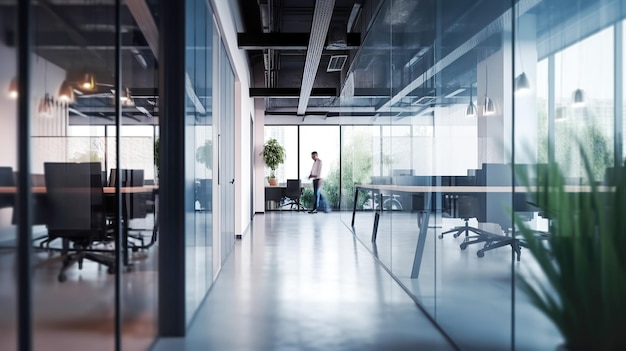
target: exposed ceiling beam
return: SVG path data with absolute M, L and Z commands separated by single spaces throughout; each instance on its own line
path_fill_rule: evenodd
M 47 12 L 54 20 L 57 23 L 64 28 L 75 43 L 77 43 L 98 60 L 102 62 L 105 61 L 102 55 L 96 51 L 87 49 L 88 43 L 84 36 L 76 26 L 68 21 L 56 5 L 51 4 L 48 0 L 38 0 L 38 5 Z
M 158 57 L 158 48 L 159 34 L 157 25 L 145 0 L 126 0 L 125 2 L 131 14 L 137 23 L 144 37 L 154 56 L 154 57 Z
M 249 50 L 276 49 L 281 50 L 307 50 L 310 37 L 310 33 L 238 33 L 238 46 L 240 49 Z M 325 50 L 339 50 L 358 49 L 361 44 L 361 40 L 360 33 L 347 33 L 346 44 L 342 46 L 335 44 L 331 45 L 325 44 L 326 37 L 322 43 Z
M 301 88 L 249 88 L 250 97 L 257 98 L 288 98 L 290 97 L 297 98 L 300 96 Z M 337 88 L 313 88 L 311 94 L 312 97 L 325 97 L 325 98 L 337 96 Z
M 305 113 L 314 83 L 325 42 L 332 16 L 335 0 L 317 0 L 315 5 L 311 30 L 305 63 L 297 112 L 299 116 Z

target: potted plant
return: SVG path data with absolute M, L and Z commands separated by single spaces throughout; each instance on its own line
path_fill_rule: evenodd
M 275 171 L 279 164 L 283 164 L 285 156 L 285 152 L 284 148 L 280 145 L 276 139 L 272 138 L 266 142 L 263 148 L 262 154 L 264 162 L 271 170 L 269 178 L 269 184 L 274 187 L 278 182 L 275 176 Z
M 529 269 L 525 272 L 518 272 L 518 282 L 533 304 L 558 328 L 564 339 L 561 349 L 573 351 L 580 350 L 626 350 L 626 339 L 622 334 L 626 327 L 626 256 L 624 252 L 626 245 L 626 179 L 622 175 L 610 186 L 599 186 L 593 180 L 593 165 L 583 153 L 583 160 L 586 170 L 587 186 L 575 188 L 565 185 L 564 177 L 557 165 L 551 164 L 538 178 L 538 184 L 532 190 L 535 195 L 534 202 L 551 222 L 547 235 L 539 236 L 516 215 L 515 221 L 524 238 L 524 243 L 534 258 L 540 271 Z
M 195 157 L 197 162 L 204 164 L 207 170 L 212 170 L 212 151 L 213 153 L 212 144 L 212 140 L 206 140 L 204 144 L 196 149 L 196 153 Z

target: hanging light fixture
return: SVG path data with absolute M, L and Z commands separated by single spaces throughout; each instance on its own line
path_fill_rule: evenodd
M 68 103 L 73 103 L 75 100 L 75 96 L 73 88 L 68 82 L 67 80 L 64 80 L 59 89 L 58 95 L 61 102 Z
M 581 107 L 585 106 L 586 102 L 585 101 L 585 95 L 582 89 L 579 88 L 575 90 L 573 94 L 573 107 Z
M 49 118 L 53 117 L 54 113 L 53 112 L 54 105 L 54 101 L 51 95 L 47 93 L 45 93 L 44 98 L 40 99 L 38 107 L 38 115 L 41 117 L 45 118 Z
M 484 100 L 483 111 L 483 115 L 493 115 L 495 112 L 495 106 L 492 100 L 487 96 L 485 96 Z
M 515 93 L 518 94 L 527 92 L 530 88 L 530 84 L 527 76 L 524 70 L 523 60 L 523 56 L 521 52 L 521 47 L 519 43 L 521 38 L 511 38 L 515 41 L 516 49 L 515 51 L 518 52 L 520 63 L 522 73 L 516 77 L 514 83 Z M 515 23 L 516 29 L 516 33 L 520 34 L 520 26 L 519 3 L 517 6 L 517 15 L 513 12 Z
M 9 87 L 8 94 L 11 99 L 16 99 L 18 96 L 18 86 L 16 77 L 15 77 L 11 79 Z
M 522 72 L 515 80 L 515 93 L 522 93 L 527 91 L 530 89 L 530 85 L 527 76 L 525 72 Z
M 466 109 L 465 117 L 470 118 L 476 117 L 476 107 L 473 102 L 472 95 L 472 84 L 470 84 L 470 100 L 469 104 Z
M 86 73 L 85 74 L 82 81 L 80 85 L 81 88 L 87 90 L 91 90 L 95 88 L 95 79 L 93 75 L 94 74 Z
M 483 116 L 492 115 L 495 113 L 495 106 L 491 98 L 487 95 L 488 89 L 487 90 L 488 84 L 488 71 L 486 65 L 485 68 L 485 92 L 483 108 Z
M 134 99 L 133 99 L 129 88 L 124 88 L 121 93 L 120 101 L 123 106 L 134 106 Z

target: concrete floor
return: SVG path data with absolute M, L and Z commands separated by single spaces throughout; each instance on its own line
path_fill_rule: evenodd
M 287 212 L 276 212 L 256 216 L 251 231 L 242 240 L 237 242 L 234 254 L 229 258 L 213 288 L 192 322 L 187 337 L 179 339 L 161 339 L 155 344 L 154 351 L 178 350 L 443 350 L 454 349 L 401 288 L 354 237 L 341 221 L 338 213 L 314 214 Z

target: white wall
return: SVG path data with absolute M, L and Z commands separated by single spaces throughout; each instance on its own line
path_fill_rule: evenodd
M 210 0 L 215 16 L 218 27 L 220 31 L 236 77 L 235 110 L 235 177 L 235 235 L 242 235 L 250 224 L 249 214 L 251 210 L 250 195 L 252 181 L 250 177 L 250 146 L 252 142 L 249 138 L 250 132 L 250 114 L 257 123 L 253 107 L 253 100 L 249 97 L 250 77 L 246 52 L 237 48 L 237 32 L 243 30 L 236 25 L 241 22 L 238 18 L 240 12 L 232 6 L 237 6 L 236 1 L 220 0 Z
M 59 88 L 66 76 L 66 71 L 40 57 L 32 55 L 32 75 L 33 81 L 38 83 L 31 86 L 31 133 L 34 137 L 38 135 L 61 136 L 66 135 L 68 116 L 66 109 L 55 109 L 56 114 L 47 118 L 40 117 L 37 112 L 39 102 L 47 92 L 55 98 Z M 9 99 L 8 92 L 10 81 L 17 75 L 16 58 L 16 49 L 0 43 L 0 104 L 0 122 L 2 126 L 0 130 L 0 144 L 4 150 L 0 154 L 0 166 L 8 166 L 17 171 L 17 120 L 17 100 Z M 43 162 L 66 157 L 66 144 L 53 147 L 39 143 L 33 137 L 32 142 L 31 165 L 33 173 L 43 173 Z M 0 209 L 0 228 L 11 228 L 12 208 Z

